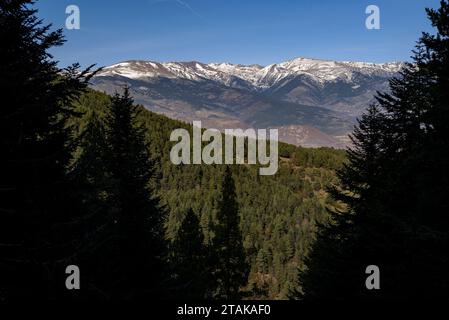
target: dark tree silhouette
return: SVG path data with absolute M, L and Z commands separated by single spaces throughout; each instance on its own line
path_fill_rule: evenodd
M 86 213 L 80 225 L 86 235 L 83 240 L 85 244 L 78 253 L 79 261 L 83 268 L 83 291 L 84 297 L 105 299 L 111 297 L 111 293 L 107 289 L 111 281 L 110 276 L 107 272 L 113 250 L 115 235 L 115 225 L 113 205 L 111 199 L 112 175 L 107 166 L 107 158 L 109 154 L 109 149 L 106 139 L 106 129 L 103 121 L 95 110 L 90 110 L 84 117 L 85 125 L 78 139 L 78 148 L 76 152 L 76 159 L 70 167 L 69 176 L 71 180 L 77 187 L 74 194 L 80 205 L 80 210 Z
M 72 101 L 85 89 L 88 70 L 79 73 L 76 64 L 64 70 L 59 69 L 47 50 L 63 44 L 62 30 L 50 32 L 50 25 L 44 25 L 37 17 L 31 1 L 20 0 L 0 1 L 0 93 L 3 101 L 0 110 L 1 155 L 0 163 L 0 298 L 29 297 L 42 298 L 58 296 L 64 287 L 65 267 L 73 262 L 80 244 L 76 224 L 80 214 L 70 195 L 72 188 L 66 176 L 66 169 L 72 153 L 71 130 L 67 126 L 67 117 L 73 116 Z
M 163 294 L 162 280 L 165 279 L 163 262 L 165 255 L 165 247 L 163 222 L 165 218 L 164 209 L 160 204 L 149 184 L 153 174 L 153 165 L 149 158 L 143 130 L 136 123 L 136 118 L 140 109 L 135 105 L 130 97 L 128 88 L 125 88 L 122 96 L 117 94 L 113 97 L 109 112 L 106 116 L 107 128 L 107 141 L 109 148 L 109 153 L 107 159 L 107 167 L 111 174 L 110 200 L 116 227 L 117 243 L 116 258 L 111 276 L 113 296 L 120 298 L 141 298 L 152 296 L 160 298 Z
M 175 282 L 175 287 L 173 295 L 184 299 L 202 299 L 206 297 L 210 288 L 210 275 L 211 269 L 208 263 L 208 249 L 204 244 L 204 239 L 203 232 L 200 226 L 198 218 L 191 208 L 189 209 L 181 225 L 176 238 L 172 245 L 173 249 L 172 256 L 176 277 Z
M 222 197 L 218 203 L 217 223 L 215 230 L 215 237 L 213 240 L 213 253 L 216 266 L 214 271 L 214 275 L 217 285 L 215 297 L 221 299 L 238 299 L 240 296 L 240 288 L 246 284 L 248 273 L 248 268 L 245 256 L 240 228 L 240 219 L 238 205 L 236 198 L 234 181 L 230 167 L 226 165 L 222 185 Z
M 378 93 L 376 106 L 372 106 L 361 119 L 353 135 L 354 147 L 348 151 L 349 163 L 338 173 L 342 188 L 332 190 L 334 197 L 346 204 L 346 209 L 333 212 L 333 223 L 323 227 L 307 263 L 308 269 L 299 276 L 303 292 L 299 296 L 311 298 L 384 298 L 388 299 L 412 297 L 429 298 L 446 298 L 449 287 L 449 259 L 448 255 L 449 239 L 448 192 L 449 174 L 448 170 L 449 156 L 449 99 L 449 7 L 447 1 L 442 1 L 439 10 L 426 10 L 433 26 L 437 28 L 436 35 L 423 34 L 414 52 L 413 63 L 408 64 L 398 77 L 390 80 L 391 93 Z M 373 264 L 379 266 L 381 273 L 381 290 L 366 290 L 365 285 L 365 267 Z

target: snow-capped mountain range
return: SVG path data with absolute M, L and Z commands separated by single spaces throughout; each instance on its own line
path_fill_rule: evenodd
M 111 93 L 125 84 L 129 85 L 136 101 L 153 111 L 163 113 L 171 117 L 187 121 L 202 120 L 206 126 L 218 128 L 249 127 L 279 127 L 284 141 L 309 146 L 328 145 L 338 147 L 344 145 L 347 133 L 352 130 L 355 117 L 359 116 L 373 99 L 376 90 L 384 91 L 388 89 L 388 79 L 397 74 L 404 64 L 400 62 L 385 63 L 343 62 L 304 58 L 299 58 L 267 66 L 224 63 L 179 62 L 129 61 L 121 62 L 104 68 L 93 78 L 93 87 Z M 315 141 L 311 136 L 320 136 L 319 142 Z
M 351 62 L 340 62 L 303 58 L 302 57 L 277 64 L 273 64 L 263 67 L 257 64 L 245 65 L 226 63 L 212 63 L 206 64 L 198 62 L 168 62 L 162 63 L 150 61 L 128 61 L 119 63 L 106 67 L 96 76 L 116 75 L 134 79 L 142 79 L 154 77 L 181 78 L 192 80 L 200 80 L 204 79 L 213 80 L 229 86 L 235 85 L 235 77 L 245 81 L 260 90 L 268 88 L 291 76 L 306 75 L 318 83 L 332 82 L 337 80 L 352 81 L 355 74 L 361 74 L 375 76 L 387 77 L 399 71 L 403 65 L 403 62 L 381 63 Z

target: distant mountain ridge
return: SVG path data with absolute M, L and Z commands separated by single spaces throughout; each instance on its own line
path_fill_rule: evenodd
M 153 111 L 165 114 L 170 117 L 186 121 L 201 120 L 205 127 L 223 128 L 279 128 L 281 140 L 288 142 L 309 147 L 328 146 L 342 148 L 347 144 L 346 136 L 352 129 L 355 120 L 373 100 L 374 92 L 388 90 L 388 80 L 399 72 L 404 64 L 399 62 L 377 64 L 361 62 L 342 62 L 302 58 L 297 58 L 292 60 L 266 66 L 223 63 L 180 62 L 126 61 L 106 67 L 93 78 L 92 84 L 94 88 L 111 93 L 128 83 L 136 101 Z

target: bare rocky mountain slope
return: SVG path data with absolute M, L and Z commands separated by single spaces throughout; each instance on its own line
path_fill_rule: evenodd
M 398 72 L 404 64 L 398 62 L 379 64 L 359 62 L 340 62 L 301 58 L 263 67 L 259 65 L 240 65 L 227 63 L 173 62 L 162 63 L 149 61 L 126 61 L 106 67 L 93 78 L 92 86 L 96 89 L 109 93 L 113 93 L 125 84 L 129 86 L 136 101 L 151 110 L 184 121 L 202 120 L 203 126 L 220 129 L 231 128 L 278 128 L 280 139 L 285 142 L 308 147 L 326 146 L 342 148 L 348 143 L 347 135 L 352 129 L 356 119 L 372 101 L 377 90 L 384 91 L 388 89 L 388 80 Z

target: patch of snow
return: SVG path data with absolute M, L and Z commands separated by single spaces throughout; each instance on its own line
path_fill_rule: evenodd
M 352 82 L 354 74 L 374 75 L 384 77 L 388 77 L 397 72 L 403 67 L 403 63 L 398 62 L 386 63 L 374 63 L 345 61 L 341 62 L 325 60 L 312 59 L 300 57 L 288 61 L 263 67 L 258 65 L 245 65 L 226 63 L 213 63 L 207 64 L 184 62 L 172 62 L 160 63 L 149 61 L 128 61 L 119 63 L 106 67 L 96 76 L 116 75 L 136 79 L 161 76 L 171 78 L 182 78 L 192 80 L 208 79 L 227 85 L 238 85 L 232 80 L 237 78 L 243 80 L 256 89 L 263 89 L 271 86 L 288 77 L 302 75 L 319 84 L 341 80 L 347 82 Z

